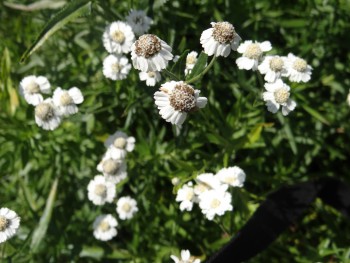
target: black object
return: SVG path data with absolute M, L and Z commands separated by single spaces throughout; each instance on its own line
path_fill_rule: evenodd
M 300 183 L 290 186 L 283 187 L 267 196 L 267 198 L 260 206 L 246 224 L 232 239 L 229 243 L 225 246 L 215 255 L 206 262 L 209 263 L 236 263 L 248 260 L 256 255 L 268 247 L 284 230 L 302 216 L 305 211 L 317 196 L 324 202 L 340 211 L 342 214 L 350 219 L 350 186 L 334 178 L 325 178 L 323 179 Z

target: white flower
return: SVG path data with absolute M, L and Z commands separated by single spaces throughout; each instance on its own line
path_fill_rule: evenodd
M 108 149 L 109 153 L 110 151 L 110 156 L 115 159 L 124 159 L 127 153 L 133 151 L 135 146 L 135 138 L 131 136 L 129 138 L 128 135 L 121 131 L 117 131 L 112 135 L 110 135 L 107 139 L 104 144 Z
M 179 258 L 173 255 L 170 256 L 172 260 L 176 263 L 199 263 L 201 262 L 200 259 L 195 259 L 193 256 L 192 258 L 189 250 L 181 250 L 181 258 Z
M 131 219 L 138 210 L 137 203 L 134 199 L 128 196 L 124 197 L 121 197 L 117 202 L 117 206 L 116 210 L 118 214 L 120 219 L 123 220 L 127 219 Z
M 219 170 L 217 174 L 216 175 L 222 183 L 227 184 L 231 186 L 238 187 L 243 187 L 243 186 L 246 176 L 243 170 L 240 168 L 236 166 L 232 167 L 224 168 L 220 170 Z
M 283 83 L 281 79 L 279 79 L 274 83 L 265 83 L 265 87 L 267 91 L 263 93 L 263 98 L 266 103 L 267 108 L 270 112 L 275 113 L 280 109 L 278 108 L 282 107 L 282 114 L 285 116 L 295 109 L 296 105 L 295 101 L 290 99 L 290 87 L 284 83 Z
M 227 211 L 232 211 L 233 209 L 232 205 L 231 204 L 231 194 L 225 191 L 225 185 L 223 185 L 221 190 L 221 187 L 217 189 L 213 189 L 206 191 L 200 195 L 199 196 L 199 206 L 201 209 L 202 213 L 206 216 L 208 220 L 213 220 L 214 216 L 216 215 L 221 216 Z
M 293 54 L 289 53 L 287 59 L 287 71 L 288 69 L 287 77 L 288 75 L 290 81 L 295 82 L 308 82 L 311 78 L 312 71 L 312 67 L 308 65 L 306 61 L 305 60 L 295 56 Z
M 186 58 L 186 67 L 184 72 L 186 76 L 187 75 L 190 74 L 193 68 L 197 61 L 197 59 L 198 53 L 195 51 L 193 51 L 189 53 Z
M 68 90 L 63 90 L 59 87 L 54 91 L 52 99 L 54 103 L 57 107 L 58 110 L 61 115 L 65 116 L 74 114 L 78 112 L 78 108 L 75 104 L 81 104 L 84 100 L 83 96 L 80 90 L 76 87 L 74 87 Z
M 347 102 L 350 107 L 350 89 L 347 97 Z
M 97 170 L 102 173 L 106 178 L 109 181 L 117 185 L 120 181 L 124 180 L 127 176 L 127 171 L 126 173 L 127 166 L 125 161 L 119 158 L 113 158 L 113 156 L 110 150 L 108 150 L 102 160 L 97 166 Z
M 190 85 L 182 81 L 177 82 L 171 81 L 166 83 L 161 86 L 160 91 L 155 92 L 154 96 L 155 102 L 159 110 L 160 115 L 168 122 L 170 122 L 176 126 L 181 127 L 186 118 L 188 113 L 196 110 L 205 106 L 207 102 L 207 98 L 203 97 L 199 97 L 200 91 L 195 89 Z
M 274 82 L 279 78 L 287 76 L 286 61 L 286 57 L 274 56 L 265 56 L 262 62 L 258 67 L 260 73 L 265 75 L 264 79 L 268 82 Z
M 105 77 L 113 80 L 121 80 L 126 78 L 131 68 L 131 64 L 129 62 L 127 57 L 119 55 L 115 55 L 111 54 L 104 59 L 103 64 L 103 73 Z
M 236 51 L 238 46 L 241 39 L 239 35 L 236 33 L 234 28 L 232 24 L 228 22 L 211 22 L 212 27 L 202 32 L 200 39 L 200 43 L 201 43 L 205 53 L 209 56 L 213 55 L 217 57 L 220 56 L 227 57 L 230 53 L 232 48 L 232 50 Z
M 179 60 L 180 56 L 178 55 L 176 55 L 174 56 L 172 61 L 175 63 Z
M 107 241 L 110 240 L 117 235 L 117 231 L 116 227 L 118 224 L 117 220 L 110 214 L 105 214 L 107 215 L 101 215 L 96 218 L 93 224 L 94 229 L 93 233 L 96 239 L 103 241 Z
M 135 34 L 137 35 L 141 35 L 147 32 L 150 28 L 150 26 L 152 23 L 153 22 L 151 18 L 146 15 L 145 11 L 141 10 L 131 10 L 129 14 L 126 18 L 126 19 L 128 23 L 132 28 Z
M 109 53 L 114 53 L 118 54 L 125 53 L 129 53 L 130 51 L 131 46 L 135 40 L 135 36 L 131 27 L 131 26 L 126 23 L 121 21 L 116 21 L 118 22 L 114 22 L 107 26 L 105 31 L 104 31 L 102 39 L 103 39 L 103 44 L 106 49 Z
M 166 68 L 169 61 L 173 59 L 173 55 L 171 54 L 172 48 L 165 42 L 159 38 L 155 35 L 149 34 L 141 35 L 138 40 L 132 45 L 131 50 L 131 57 L 134 68 L 135 68 L 144 72 L 155 71 L 160 71 Z
M 181 202 L 180 205 L 180 210 L 182 211 L 186 210 L 187 211 L 191 211 L 193 207 L 193 204 L 195 196 L 192 182 L 188 182 L 190 183 L 185 184 L 179 189 L 177 193 L 176 200 L 177 202 Z
M 159 72 L 155 71 L 150 71 L 148 72 L 140 72 L 139 75 L 141 81 L 146 81 L 146 85 L 149 86 L 155 86 L 155 84 L 161 80 L 161 74 Z
M 43 96 L 39 93 L 49 93 L 50 91 L 51 86 L 47 78 L 42 76 L 37 76 L 39 77 L 32 75 L 26 77 L 22 79 L 20 83 L 19 88 L 20 93 L 28 103 L 35 106 L 39 104 L 39 103 L 43 101 Z
M 16 233 L 20 225 L 20 217 L 13 211 L 7 208 L 1 208 L 0 211 L 0 244 L 4 242 L 13 237 Z
M 53 130 L 57 128 L 61 122 L 61 117 L 57 108 L 54 104 L 52 98 L 49 98 L 47 99 L 35 106 L 35 120 L 38 126 L 41 127 L 46 130 Z
M 94 203 L 92 204 L 98 205 L 102 205 L 106 203 L 112 203 L 114 198 L 116 194 L 115 184 L 109 181 L 107 181 L 105 177 L 101 175 L 96 175 L 94 179 L 89 182 L 88 187 L 88 199 Z
M 242 57 L 241 57 L 236 60 L 236 64 L 237 64 L 239 69 L 243 69 L 248 70 L 252 69 L 254 71 L 258 69 L 258 65 L 261 58 L 262 58 L 263 52 L 271 51 L 272 47 L 270 41 L 265 41 L 261 43 L 255 41 L 254 43 L 250 40 L 249 40 L 240 44 L 237 50 L 237 52 L 243 54 Z
M 210 173 L 204 173 L 199 175 L 195 178 L 196 184 L 194 187 L 194 192 L 196 195 L 200 195 L 205 192 L 211 189 L 216 189 L 220 188 L 222 184 L 218 177 L 214 176 L 214 174 Z M 225 191 L 227 190 L 226 188 Z
M 174 177 L 171 179 L 171 183 L 175 186 L 179 184 L 180 183 L 180 179 L 178 177 Z

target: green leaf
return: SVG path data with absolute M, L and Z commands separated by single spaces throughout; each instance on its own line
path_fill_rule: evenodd
M 189 50 L 185 50 L 179 58 L 177 62 L 172 66 L 171 71 L 171 72 L 177 76 L 183 76 L 185 67 L 186 65 L 186 61 L 187 55 L 189 52 Z
M 206 53 L 201 52 L 194 67 L 189 75 L 187 75 L 186 79 L 188 80 L 193 78 L 198 75 L 203 71 L 206 66 L 208 57 Z
M 39 35 L 30 48 L 25 51 L 20 60 L 21 64 L 34 52 L 52 35 L 61 28 L 68 23 L 78 17 L 89 15 L 91 12 L 91 1 L 85 0 L 74 0 L 69 3 L 49 21 Z
M 18 10 L 25 11 L 29 12 L 36 11 L 44 9 L 56 9 L 61 7 L 67 2 L 63 0 L 63 1 L 56 0 L 56 1 L 47 0 L 43 0 L 41 1 L 35 2 L 31 4 L 26 5 L 22 4 L 18 4 L 9 2 L 4 2 L 4 5 L 10 8 Z
M 327 125 L 329 125 L 329 121 L 317 111 L 306 105 L 302 105 L 302 106 L 304 109 L 306 111 L 312 116 L 323 123 Z

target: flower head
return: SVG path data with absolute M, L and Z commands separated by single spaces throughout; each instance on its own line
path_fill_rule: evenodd
M 238 187 L 242 187 L 244 183 L 246 176 L 243 170 L 237 166 L 233 166 L 235 167 L 230 167 L 221 169 L 216 175 L 216 176 L 223 184 L 227 184 L 231 186 Z
M 187 75 L 190 74 L 193 68 L 197 61 L 197 59 L 198 53 L 195 51 L 193 51 L 189 53 L 188 54 L 186 58 L 186 67 L 184 72 L 186 76 Z
M 103 73 L 105 77 L 113 80 L 121 80 L 126 78 L 131 68 L 131 64 L 129 62 L 127 57 L 119 55 L 115 55 L 111 54 L 104 59 L 103 64 Z
M 120 219 L 123 220 L 127 219 L 131 219 L 138 210 L 137 204 L 136 200 L 128 196 L 124 197 L 122 197 L 118 199 L 117 203 L 117 207 L 116 210 L 118 214 Z
M 211 173 L 204 173 L 198 175 L 195 180 L 196 181 L 196 185 L 194 187 L 194 193 L 197 195 L 199 195 L 211 189 L 217 189 L 221 187 L 221 183 L 218 177 Z
M 20 93 L 28 103 L 35 106 L 42 102 L 43 101 L 43 97 L 41 93 L 49 93 L 50 91 L 51 86 L 47 78 L 42 76 L 36 76 L 32 75 L 26 77 L 22 79 L 20 83 L 19 88 Z
M 260 73 L 265 75 L 264 79 L 268 82 L 272 83 L 273 82 L 282 77 L 288 76 L 287 75 L 286 63 L 286 59 L 285 57 L 275 56 L 265 56 L 262 62 L 258 67 L 258 69 Z
M 123 159 L 117 158 L 113 158 L 113 156 L 110 150 L 108 150 L 105 155 L 101 161 L 97 166 L 97 170 L 103 174 L 107 180 L 115 184 L 117 184 L 121 181 L 125 179 L 127 177 L 127 173 L 126 169 L 127 167 L 126 163 Z
M 192 182 L 188 182 L 190 183 L 185 184 L 179 189 L 177 193 L 176 200 L 177 202 L 181 202 L 180 205 L 180 210 L 182 211 L 186 210 L 187 211 L 191 211 L 193 207 L 193 203 L 195 199 L 195 195 Z
M 232 24 L 228 22 L 211 22 L 212 27 L 202 32 L 200 39 L 200 43 L 202 44 L 204 51 L 209 56 L 213 55 L 217 57 L 220 56 L 226 57 L 230 54 L 231 50 L 237 50 L 237 48 L 241 39 L 239 35 L 236 32 Z
M 88 187 L 88 199 L 94 203 L 96 205 L 102 205 L 106 203 L 112 203 L 116 194 L 115 184 L 109 181 L 107 181 L 105 177 L 101 175 L 96 175 L 94 179 L 89 182 Z
M 290 81 L 295 82 L 308 82 L 311 78 L 312 71 L 312 67 L 303 59 L 293 55 L 293 54 L 289 53 L 287 59 L 286 63 L 287 65 L 287 77 L 288 75 Z
M 177 82 L 171 81 L 166 83 L 161 86 L 160 91 L 155 92 L 154 96 L 155 102 L 159 110 L 160 115 L 168 122 L 181 127 L 187 116 L 187 114 L 199 108 L 204 108 L 207 102 L 207 98 L 203 97 L 199 97 L 200 91 L 195 89 L 190 85 L 182 81 Z
M 236 60 L 236 64 L 237 64 L 239 69 L 243 69 L 248 70 L 252 69 L 254 71 L 258 69 L 258 65 L 262 57 L 264 51 L 265 52 L 269 51 L 272 49 L 271 44 L 269 41 L 265 41 L 261 43 L 255 41 L 254 44 L 252 41 L 248 40 L 240 44 L 237 50 L 237 52 L 241 53 L 243 57 L 241 57 Z
M 137 35 L 141 35 L 147 32 L 150 28 L 150 26 L 152 23 L 153 22 L 151 18 L 146 15 L 145 11 L 141 10 L 131 10 L 129 14 L 126 18 L 126 19 L 128 23 L 132 28 L 135 34 Z
M 115 159 L 124 159 L 127 153 L 133 151 L 135 146 L 135 138 L 131 136 L 130 137 L 125 133 L 121 131 L 116 131 L 114 134 L 109 136 L 105 142 L 105 147 L 107 147 L 111 157 Z
M 181 257 L 179 258 L 173 255 L 170 256 L 174 263 L 199 263 L 201 262 L 200 259 L 195 259 L 192 255 L 192 258 L 189 250 L 181 250 Z
M 41 127 L 46 130 L 53 130 L 57 128 L 61 122 L 61 117 L 59 112 L 52 99 L 49 98 L 47 99 L 35 106 L 35 120 L 38 126 Z
M 157 71 L 150 71 L 148 72 L 140 72 L 139 75 L 141 81 L 146 81 L 146 85 L 149 86 L 155 86 L 157 82 L 159 82 L 161 79 L 161 74 Z
M 160 71 L 167 67 L 169 61 L 173 59 L 173 55 L 171 54 L 172 48 L 165 42 L 159 38 L 155 35 L 150 34 L 146 34 L 139 37 L 137 41 L 132 45 L 131 50 L 131 56 L 133 65 L 135 68 L 144 72 L 155 71 Z
M 93 233 L 96 239 L 103 241 L 107 241 L 110 240 L 117 235 L 117 231 L 116 227 L 118 224 L 117 220 L 110 214 L 105 214 L 107 215 L 101 215 L 96 218 L 93 224 L 93 229 L 94 229 Z
M 16 233 L 20 225 L 20 217 L 13 211 L 7 208 L 0 208 L 0 244 L 4 242 L 13 237 Z
M 59 87 L 54 91 L 53 95 L 53 99 L 52 97 L 54 103 L 57 107 L 58 110 L 61 115 L 65 116 L 77 113 L 78 112 L 78 108 L 75 104 L 80 104 L 82 103 L 84 99 L 82 94 L 80 90 L 76 87 L 74 87 L 68 90 L 64 90 Z
M 135 36 L 132 29 L 130 25 L 126 23 L 121 21 L 116 21 L 118 22 L 114 22 L 107 26 L 105 31 L 104 31 L 102 39 L 103 39 L 103 44 L 106 49 L 109 53 L 114 53 L 118 54 L 125 53 L 129 53 L 130 51 L 131 46 L 135 39 Z

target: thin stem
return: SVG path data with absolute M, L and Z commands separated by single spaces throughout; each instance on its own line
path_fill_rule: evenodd
M 224 225 L 221 223 L 219 219 L 215 219 L 214 221 L 216 222 L 221 229 L 226 235 L 230 236 L 230 231 L 227 230 L 229 229 L 226 229 Z
M 196 81 L 204 76 L 209 70 L 213 65 L 216 59 L 216 58 L 214 55 L 208 66 L 199 74 L 191 79 L 185 82 L 189 84 Z
M 164 70 L 161 72 L 163 72 L 168 76 L 174 80 L 179 81 L 181 80 L 174 74 L 166 69 L 162 69 Z
M 6 240 L 2 245 L 2 249 L 0 250 L 2 250 L 1 255 L 1 259 L 0 257 L 2 263 L 5 259 L 5 254 Z
M 259 71 L 255 71 L 257 72 L 258 80 L 259 83 L 263 91 L 264 87 L 264 81 L 262 76 L 260 72 Z

